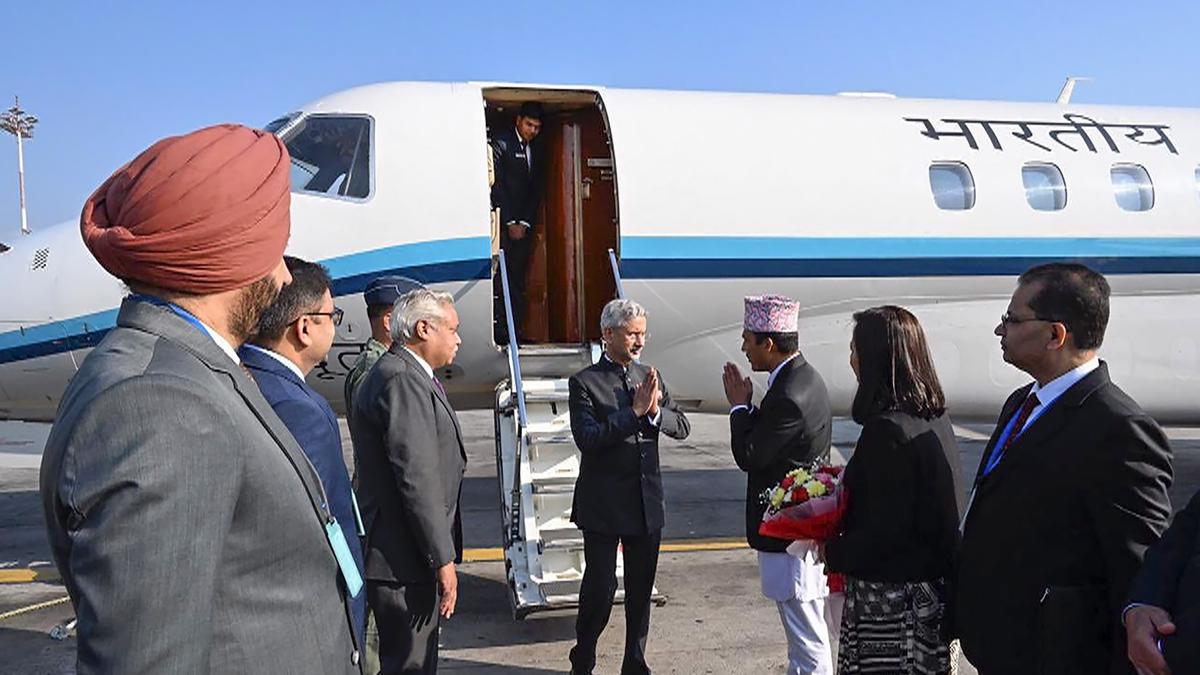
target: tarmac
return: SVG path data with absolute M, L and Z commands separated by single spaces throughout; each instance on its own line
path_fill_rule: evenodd
M 654 609 L 646 656 L 655 673 L 785 673 L 786 647 L 776 608 L 759 591 L 756 559 L 743 540 L 744 475 L 735 467 L 729 452 L 727 418 L 720 415 L 691 415 L 692 435 L 683 443 L 664 440 L 661 453 L 667 504 L 667 520 L 656 585 L 667 601 Z M 461 412 L 469 460 L 463 495 L 466 560 L 460 568 L 459 608 L 442 632 L 440 672 L 477 674 L 564 673 L 568 671 L 567 653 L 574 641 L 574 610 L 560 610 L 534 614 L 522 621 L 512 619 L 499 549 L 501 526 L 491 411 Z M 74 673 L 75 639 L 55 640 L 48 634 L 74 615 L 50 560 L 38 490 L 38 465 L 48 426 L 5 422 L 0 423 L 0 673 L 41 674 Z M 1174 507 L 1179 510 L 1200 486 L 1200 427 L 1173 427 L 1168 429 L 1176 455 L 1176 479 L 1171 494 Z M 618 673 L 623 649 L 624 621 L 618 606 L 600 643 L 596 673 Z M 961 424 L 956 427 L 965 474 L 973 476 L 991 425 Z M 834 444 L 843 454 L 852 450 L 858 429 L 851 421 L 835 421 Z M 974 669 L 963 660 L 959 673 L 975 675 Z

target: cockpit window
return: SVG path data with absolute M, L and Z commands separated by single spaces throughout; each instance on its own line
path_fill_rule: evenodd
M 283 139 L 291 157 L 291 188 L 293 192 L 314 193 L 331 196 L 367 198 L 371 190 L 371 119 L 364 116 L 313 115 L 302 119 L 289 129 Z M 276 128 L 285 128 L 290 120 L 285 120 Z
M 300 112 L 293 112 L 273 120 L 263 127 L 264 131 L 277 134 L 282 129 L 287 126 L 290 122 L 299 116 Z

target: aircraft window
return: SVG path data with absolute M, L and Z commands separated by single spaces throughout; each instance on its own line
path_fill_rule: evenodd
M 293 112 L 273 120 L 263 127 L 263 130 L 270 133 L 277 133 L 286 126 L 293 120 L 301 114 L 298 112 Z
M 1054 164 L 1050 163 L 1033 162 L 1025 164 L 1022 168 L 1022 177 L 1026 197 L 1029 204 L 1033 209 L 1043 211 L 1053 211 L 1065 208 L 1067 195 L 1064 179 L 1060 169 Z
M 371 186 L 371 120 L 363 116 L 335 116 L 317 115 L 302 119 L 289 130 L 284 141 L 291 158 L 291 184 L 293 192 L 315 193 L 330 196 L 364 198 L 369 195 Z
M 949 210 L 964 210 L 972 208 L 975 202 L 975 186 L 971 172 L 965 164 L 958 162 L 934 162 L 929 169 L 929 177 L 931 189 L 937 206 L 942 209 Z
M 1200 195 L 1200 168 L 1197 168 L 1194 173 L 1195 183 L 1198 195 Z
M 1154 202 L 1154 191 L 1150 177 L 1144 167 L 1134 164 L 1114 164 L 1111 170 L 1111 177 L 1116 201 L 1121 208 L 1128 211 L 1146 211 L 1152 209 Z

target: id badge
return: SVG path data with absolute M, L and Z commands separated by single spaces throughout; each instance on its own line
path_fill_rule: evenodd
M 363 586 L 363 580 L 358 570 L 341 528 L 334 519 L 325 524 L 326 534 L 334 552 L 349 593 L 353 597 L 357 597 Z

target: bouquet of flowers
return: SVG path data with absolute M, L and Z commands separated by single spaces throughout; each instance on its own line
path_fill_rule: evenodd
M 825 541 L 836 534 L 838 525 L 847 505 L 847 496 L 841 485 L 842 467 L 823 466 L 810 469 L 796 469 L 788 473 L 779 484 L 763 493 L 762 499 L 767 506 L 758 534 L 785 540 L 806 540 Z

